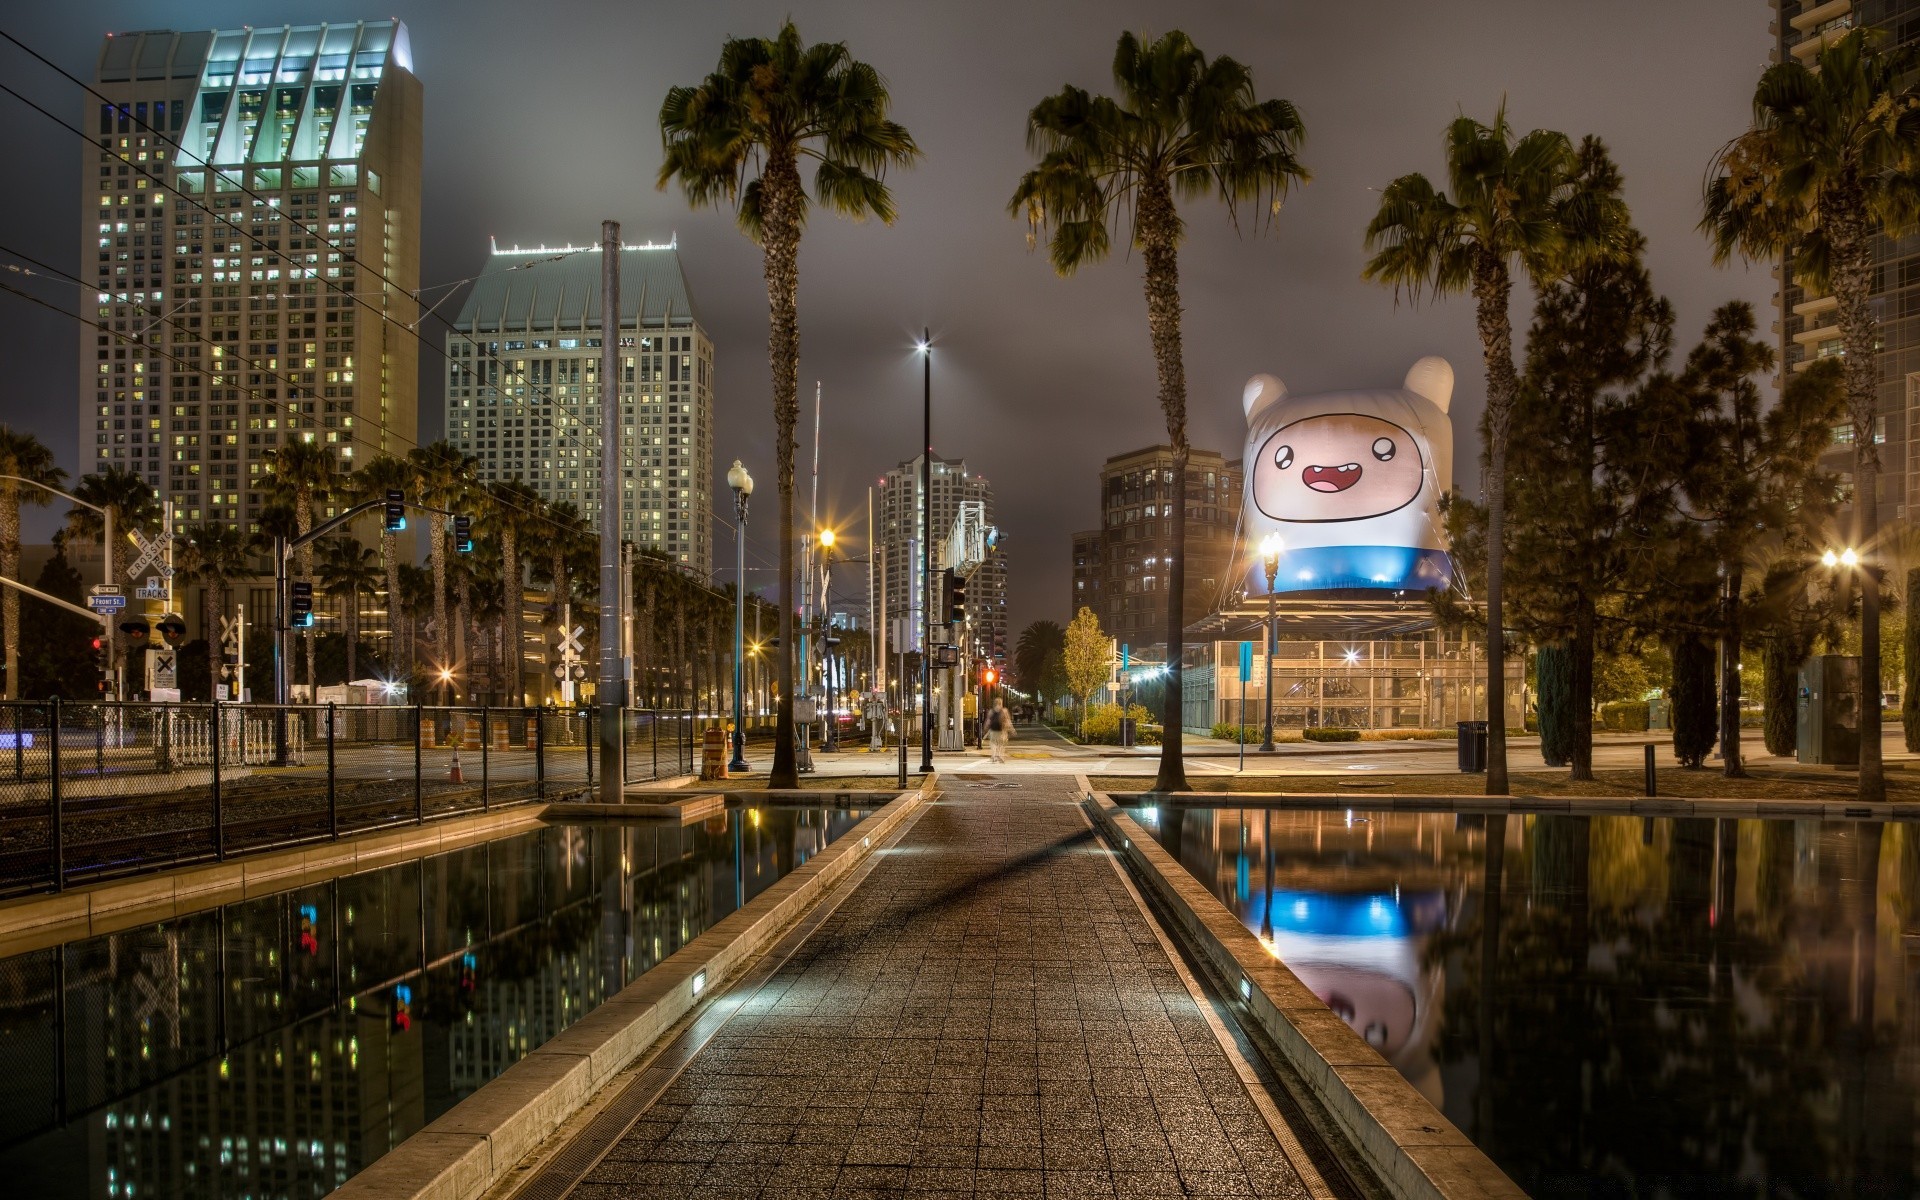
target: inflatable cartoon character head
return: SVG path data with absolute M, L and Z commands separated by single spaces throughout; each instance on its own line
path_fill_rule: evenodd
M 1452 431 L 1448 414 L 1453 372 L 1444 358 L 1426 357 L 1413 364 L 1401 389 L 1291 396 L 1273 375 L 1256 375 L 1246 386 L 1244 401 L 1249 430 L 1245 454 L 1244 526 L 1247 546 L 1258 546 L 1268 534 L 1279 534 L 1283 550 L 1275 592 L 1341 589 L 1421 590 L 1448 587 L 1453 573 L 1437 504 L 1451 480 Z M 1250 596 L 1266 592 L 1265 564 L 1251 555 L 1246 580 Z

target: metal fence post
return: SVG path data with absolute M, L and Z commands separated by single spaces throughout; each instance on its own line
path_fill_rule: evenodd
M 659 711 L 653 710 L 651 721 L 652 763 L 652 778 L 658 779 L 660 775 L 659 764 Z
M 536 793 L 538 798 L 545 799 L 545 759 L 544 708 L 535 708 L 530 711 L 529 719 L 534 722 Z
M 481 711 L 482 801 L 483 813 L 489 806 L 490 768 L 490 709 L 483 704 Z
M 15 705 L 13 709 L 13 723 L 15 759 L 15 774 L 16 780 L 24 779 L 23 736 L 23 719 L 24 711 L 23 706 Z
M 159 760 L 157 764 L 162 772 L 170 773 L 173 765 L 171 755 L 171 711 L 167 703 L 161 703 L 158 715 L 160 724 L 159 735 L 155 742 Z
M 50 773 L 51 777 L 49 842 L 54 891 L 61 891 L 64 887 L 64 861 L 60 742 L 61 700 L 55 696 L 50 704 Z
M 210 738 L 212 779 L 210 791 L 211 798 L 214 850 L 217 861 L 224 861 L 224 838 L 221 781 L 221 754 L 223 738 L 222 716 L 218 700 L 212 705 L 211 732 Z M 240 719 L 244 722 L 244 708 Z
M 327 706 L 327 741 L 326 745 L 327 763 L 326 788 L 330 838 L 337 841 L 339 836 L 339 821 L 337 804 L 335 743 L 336 739 L 336 703 L 330 701 Z
M 423 706 L 416 704 L 414 708 L 414 753 L 413 776 L 416 825 L 424 822 L 424 801 L 422 787 L 422 734 Z
M 597 721 L 593 719 L 598 717 L 600 706 L 596 705 L 593 709 L 587 710 L 591 715 L 587 723 L 586 750 L 586 777 L 587 789 L 590 794 L 594 791 L 594 744 L 597 740 Z

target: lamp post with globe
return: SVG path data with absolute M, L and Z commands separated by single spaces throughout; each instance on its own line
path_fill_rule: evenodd
M 737 458 L 727 472 L 727 482 L 733 493 L 736 513 L 736 558 L 737 562 L 735 642 L 733 660 L 733 756 L 728 765 L 728 771 L 747 772 L 750 768 L 744 757 L 743 705 L 742 701 L 744 601 L 744 540 L 749 501 L 753 488 L 752 476 Z

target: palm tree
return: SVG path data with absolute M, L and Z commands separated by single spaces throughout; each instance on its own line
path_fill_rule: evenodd
M 549 648 L 557 645 L 572 594 L 574 572 L 578 563 L 589 553 L 597 553 L 597 544 L 576 506 L 571 501 L 558 501 L 546 506 L 542 536 L 544 559 L 535 563 L 536 570 L 546 574 L 551 590 L 551 625 L 553 640 L 548 643 Z
M 181 554 L 181 567 L 186 577 L 202 587 L 203 626 L 208 646 L 210 678 L 216 686 L 219 682 L 223 666 L 221 630 L 225 615 L 226 591 L 233 579 L 247 573 L 250 565 L 247 541 L 236 527 L 220 522 L 210 522 L 187 527 L 176 535 Z
M 315 504 L 327 504 L 336 485 L 337 461 L 332 450 L 325 445 L 311 440 L 295 440 L 270 451 L 267 457 L 272 474 L 265 482 L 268 495 L 275 501 L 290 506 L 294 517 L 296 536 L 303 536 L 312 530 Z M 303 637 L 308 688 L 318 687 L 315 672 L 315 630 L 307 629 Z M 297 575 L 310 584 L 315 582 L 312 545 L 308 544 L 298 550 Z
M 434 638 L 438 670 L 443 671 L 453 667 L 454 641 L 447 611 L 448 566 L 447 561 L 447 520 L 445 513 L 463 505 L 476 484 L 476 460 L 460 451 L 443 439 L 408 452 L 407 461 L 414 473 L 414 484 L 410 491 L 431 509 L 428 522 L 430 557 L 433 579 Z
M 1014 653 L 1015 675 L 1021 688 L 1032 693 L 1043 712 L 1046 703 L 1047 665 L 1049 657 L 1064 654 L 1065 632 L 1057 621 L 1043 619 L 1031 623 L 1019 634 Z
M 1033 235 L 1050 228 L 1049 257 L 1062 276 L 1106 257 L 1110 249 L 1110 221 L 1131 221 L 1129 243 L 1140 250 L 1159 394 L 1175 464 L 1162 497 L 1175 501 L 1168 558 L 1167 694 L 1174 698 L 1165 723 L 1156 791 L 1186 790 L 1179 700 L 1182 684 L 1188 437 L 1177 254 L 1185 230 L 1175 201 L 1219 197 L 1233 220 L 1243 202 L 1271 215 L 1291 188 L 1310 177 L 1296 155 L 1305 131 L 1297 112 L 1287 100 L 1257 100 L 1249 69 L 1229 56 L 1208 60 L 1184 33 L 1173 31 L 1148 44 L 1125 32 L 1117 44 L 1112 70 L 1120 99 L 1096 96 L 1071 85 L 1040 102 L 1028 116 L 1028 143 L 1041 159 L 1021 180 L 1009 208 L 1027 216 Z
M 0 576 L 18 582 L 20 561 L 20 504 L 44 506 L 51 502 L 52 494 L 30 483 L 56 487 L 67 475 L 56 465 L 52 451 L 33 436 L 0 424 L 0 477 L 16 477 L 31 482 L 25 485 L 10 478 L 0 478 Z M 11 701 L 18 698 L 20 593 L 12 588 L 4 588 L 4 598 L 0 600 L 0 621 L 4 622 L 5 681 L 4 698 Z
M 552 531 L 541 495 L 517 477 L 487 485 L 481 525 L 499 547 L 501 566 L 500 640 L 503 663 L 510 675 L 505 681 L 509 704 L 522 694 L 524 650 L 524 567 L 519 548 Z
M 349 536 L 335 535 L 322 540 L 318 575 L 325 592 L 343 601 L 343 630 L 346 640 L 346 682 L 350 683 L 357 677 L 357 650 L 360 634 L 361 594 L 377 589 L 384 577 L 377 553 Z
M 1518 386 L 1509 309 L 1513 268 L 1541 283 L 1598 254 L 1612 254 L 1629 232 L 1618 200 L 1582 187 L 1582 154 L 1563 133 L 1539 129 L 1516 138 L 1501 106 L 1490 125 L 1462 115 L 1449 124 L 1444 142 L 1451 198 L 1418 173 L 1404 175 L 1388 185 L 1364 236 L 1371 256 L 1362 275 L 1414 300 L 1469 291 L 1474 299 L 1487 380 L 1485 500 L 1488 514 L 1487 595 L 1488 793 L 1502 796 L 1508 792 L 1504 687 L 1506 657 L 1502 613 L 1508 435 Z
M 137 530 L 145 534 L 156 534 L 161 524 L 163 510 L 158 496 L 141 476 L 124 468 L 111 465 L 101 472 L 82 476 L 73 489 L 75 498 L 97 507 L 112 510 L 115 532 L 129 534 Z M 67 515 L 65 527 L 55 538 L 60 544 L 75 538 L 90 540 L 105 536 L 103 515 L 91 508 L 74 507 Z M 124 679 L 126 646 L 118 630 L 110 630 L 116 686 Z M 124 694 L 116 690 L 116 698 Z
M 383 523 L 380 550 L 387 597 L 390 669 L 400 678 L 411 678 L 413 664 L 413 651 L 410 641 L 403 643 L 401 631 L 405 611 L 398 572 L 401 565 L 398 547 L 398 532 L 385 529 Z M 405 494 L 414 481 L 412 469 L 407 463 L 391 455 L 382 454 L 366 461 L 343 480 L 347 500 L 357 503 L 384 497 L 388 491 L 397 490 Z
M 872 66 L 852 58 L 843 43 L 804 44 L 791 20 L 772 38 L 729 39 L 723 46 L 717 70 L 696 86 L 670 89 L 659 117 L 666 156 L 657 181 L 662 190 L 676 178 L 692 205 L 734 205 L 740 227 L 761 246 L 768 299 L 780 518 L 781 706 L 770 785 L 790 787 L 798 783 L 792 716 L 793 488 L 799 342 L 797 315 L 798 249 L 809 202 L 800 171 L 801 159 L 815 159 L 814 200 L 831 211 L 859 219 L 870 215 L 890 224 L 896 212 L 883 176 L 888 166 L 909 166 L 920 154 L 907 129 L 886 117 L 891 100 L 884 79 Z
M 1753 126 L 1721 149 L 1709 170 L 1701 227 L 1712 241 L 1717 259 L 1788 259 L 1795 275 L 1810 290 L 1828 290 L 1835 297 L 1844 358 L 1846 400 L 1853 430 L 1853 543 L 1871 558 L 1878 538 L 1876 416 L 1878 325 L 1870 305 L 1875 236 L 1898 237 L 1912 230 L 1920 213 L 1920 92 L 1913 79 L 1914 47 L 1883 47 L 1858 28 L 1818 50 L 1813 67 L 1792 59 L 1767 68 L 1755 89 Z M 1886 795 L 1881 745 L 1880 578 L 1876 568 L 1859 571 L 1863 710 L 1858 787 L 1861 800 L 1878 803 Z

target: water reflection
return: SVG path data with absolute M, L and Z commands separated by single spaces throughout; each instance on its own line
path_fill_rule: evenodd
M 1533 1194 L 1883 1196 L 1915 1194 L 1920 1080 L 1920 934 L 1920 862 L 1920 828 L 1904 823 L 1427 814 L 1160 807 L 1145 824 L 1332 1007 Z
M 7 1195 L 43 1197 L 317 1197 L 325 1194 L 824 847 L 864 815 L 854 810 L 730 809 L 689 827 L 655 821 L 631 826 L 557 827 L 0 961 L 0 1177 Z

